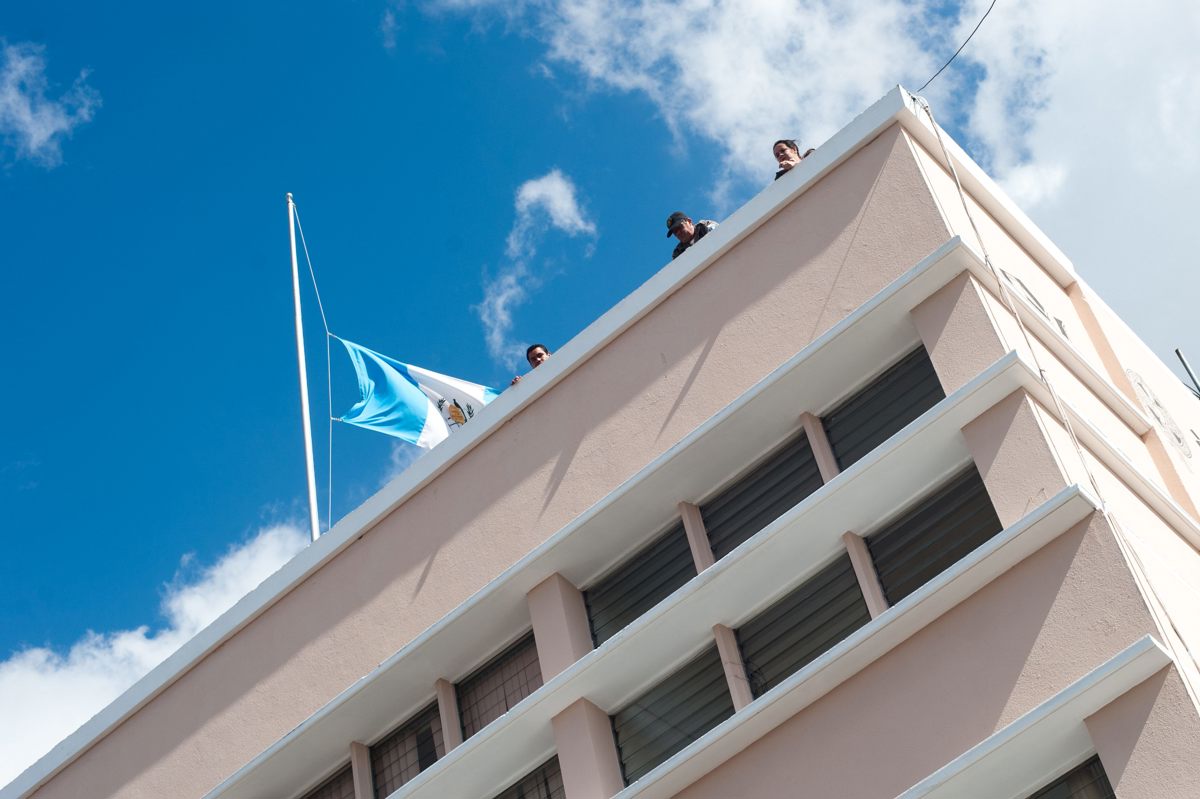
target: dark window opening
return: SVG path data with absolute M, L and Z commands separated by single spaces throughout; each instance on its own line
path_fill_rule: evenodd
M 613 728 L 625 782 L 631 784 L 733 714 L 732 700 L 718 652 L 714 645 L 674 673 L 654 686 L 612 717 Z
M 594 644 L 598 646 L 667 597 L 696 574 L 694 562 L 682 523 L 677 521 L 672 527 L 623 563 L 584 592 L 584 597 Z
M 914 504 L 899 517 L 866 539 L 882 587 L 889 604 L 895 604 L 1001 531 L 1002 527 L 974 464 L 969 468 Z
M 920 347 L 886 370 L 872 382 L 821 418 L 840 470 L 845 470 L 945 397 L 940 382 L 924 348 Z
M 1089 760 L 1028 797 L 1027 799 L 1115 799 L 1115 793 L 1097 755 Z
M 738 629 L 736 634 L 754 697 L 760 696 L 799 670 L 870 621 L 870 616 L 848 554 L 843 555 Z
M 714 557 L 720 559 L 796 505 L 824 484 L 806 436 L 802 433 L 776 449 L 744 475 L 702 505 L 700 509 Z
M 381 799 L 389 795 L 435 762 L 444 751 L 441 723 L 438 707 L 436 702 L 420 712 L 369 749 L 376 798 Z
M 464 741 L 489 723 L 501 716 L 542 685 L 542 676 L 533 634 L 530 632 L 503 652 L 460 682 L 456 688 Z

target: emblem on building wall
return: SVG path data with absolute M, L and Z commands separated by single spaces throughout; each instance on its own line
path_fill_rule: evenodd
M 1186 458 L 1190 460 L 1192 456 L 1191 450 L 1186 437 L 1167 409 L 1152 390 L 1142 376 L 1132 369 L 1126 369 L 1127 374 L 1141 403 L 1150 414 L 1155 425 L 1169 442 Z

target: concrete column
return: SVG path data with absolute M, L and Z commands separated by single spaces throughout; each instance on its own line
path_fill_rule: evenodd
M 355 741 L 350 744 L 350 755 L 355 799 L 375 799 L 375 794 L 369 749 L 365 744 Z
M 718 624 L 712 628 L 732 699 L 735 712 L 750 704 L 754 698 L 734 631 L 729 627 Z
M 592 650 L 592 638 L 583 595 L 577 588 L 556 572 L 528 592 L 527 598 L 543 680 L 548 681 Z
M 1070 472 L 1060 463 L 1053 448 L 1048 430 L 1043 425 L 1043 409 L 1024 391 L 1019 389 L 967 424 L 962 431 L 967 447 L 987 489 L 989 497 L 1002 524 L 1007 527 L 1075 480 L 1068 477 Z
M 944 390 L 948 395 L 969 381 L 1005 354 L 1008 350 L 996 322 L 992 317 L 982 295 L 983 290 L 969 273 L 963 273 L 912 309 L 910 313 Z
M 607 799 L 624 789 L 624 784 L 610 718 L 603 710 L 585 699 L 580 699 L 552 718 L 552 727 L 566 795 L 566 799 Z
M 455 686 L 444 678 L 439 678 L 435 683 L 435 688 L 441 725 L 444 748 L 447 753 L 463 742 L 462 724 L 457 701 Z
M 824 483 L 828 483 L 840 473 L 835 456 L 827 437 L 826 432 L 820 419 L 809 412 L 803 412 L 800 418 L 810 447 Z
M 687 538 L 698 574 L 713 565 L 715 561 L 701 514 L 699 509 L 696 505 L 681 501 L 678 505 Z
M 1169 666 L 1086 719 L 1085 725 L 1118 799 L 1132 799 L 1195 796 L 1200 788 L 1200 758 L 1196 757 L 1195 742 L 1200 740 L 1200 719 L 1177 670 Z
M 862 537 L 852 532 L 845 532 L 842 537 L 851 561 L 856 577 L 872 619 L 877 617 L 889 608 L 869 551 L 865 541 Z

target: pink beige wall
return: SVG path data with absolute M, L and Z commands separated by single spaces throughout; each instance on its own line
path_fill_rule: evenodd
M 947 239 L 948 235 L 902 134 L 893 126 L 506 424 L 37 791 L 38 799 L 114 796 L 130 799 L 183 799 L 202 795 L 553 533 Z
M 677 795 L 681 799 L 726 799 L 733 796 L 821 796 L 869 799 L 895 796 L 1062 689 L 1154 628 L 1104 518 L 1096 513 L 1030 557 L 860 673 Z M 1171 738 L 1173 730 L 1159 728 L 1155 719 L 1152 734 Z M 1112 726 L 1129 738 L 1129 728 L 1115 722 Z

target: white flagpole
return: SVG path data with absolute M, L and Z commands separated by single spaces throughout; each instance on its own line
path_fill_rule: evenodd
M 295 316 L 295 323 L 302 411 L 307 474 L 307 480 L 312 540 L 316 541 L 320 534 L 309 402 L 301 309 L 300 289 L 295 234 L 295 209 L 292 193 L 287 193 L 289 232 Z

